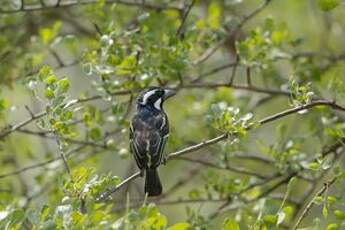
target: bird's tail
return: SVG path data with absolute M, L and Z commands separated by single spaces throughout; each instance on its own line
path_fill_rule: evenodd
M 162 192 L 162 187 L 158 173 L 156 168 L 148 168 L 146 169 L 145 184 L 145 193 L 148 193 L 148 196 L 157 196 L 161 194 Z

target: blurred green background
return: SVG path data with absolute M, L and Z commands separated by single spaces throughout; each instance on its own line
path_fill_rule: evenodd
M 161 229 L 183 221 L 176 229 L 258 229 L 292 229 L 311 199 L 319 199 L 303 219 L 302 225 L 308 229 L 343 229 L 345 216 L 343 139 L 344 140 L 344 112 L 327 106 L 316 107 L 260 126 L 257 122 L 268 116 L 321 99 L 344 104 L 345 16 L 343 0 L 206 0 L 191 1 L 175 0 L 117 1 L 21 1 L 0 0 L 0 75 L 1 93 L 0 108 L 1 122 L 0 217 L 1 227 L 37 229 L 94 229 Z M 164 104 L 170 123 L 170 137 L 165 150 L 166 155 L 225 133 L 231 135 L 228 139 L 169 161 L 159 169 L 165 193 L 159 198 L 147 198 L 147 202 L 155 202 L 161 214 L 144 215 L 147 210 L 134 211 L 144 203 L 143 179 L 139 178 L 127 184 L 114 193 L 111 200 L 98 204 L 94 198 L 138 170 L 127 146 L 129 121 L 135 107 L 135 98 L 140 90 L 151 85 L 176 88 L 179 94 Z M 337 178 L 336 182 L 318 197 L 316 193 L 332 178 Z M 66 155 L 72 176 L 68 174 L 61 159 L 61 153 Z M 155 224 L 160 215 L 166 216 L 167 224 Z M 70 82 L 65 91 L 59 82 L 65 78 Z M 38 119 L 33 115 L 45 111 L 49 114 Z M 71 207 L 60 216 L 58 208 L 63 207 Z M 50 89 L 54 93 L 53 98 L 46 94 Z M 231 112 L 233 108 L 239 108 L 239 114 Z M 330 154 L 323 154 L 335 145 Z M 255 127 L 247 132 L 245 126 Z M 278 187 L 273 186 L 285 179 Z M 46 216 L 44 207 L 49 207 Z M 79 98 L 88 100 L 75 102 Z

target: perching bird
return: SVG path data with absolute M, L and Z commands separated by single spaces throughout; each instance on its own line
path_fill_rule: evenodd
M 139 168 L 144 174 L 145 171 L 145 192 L 150 196 L 156 196 L 162 194 L 162 187 L 158 173 L 157 168 L 164 160 L 163 152 L 169 133 L 169 125 L 168 118 L 163 109 L 163 105 L 164 101 L 175 94 L 174 90 L 159 88 L 161 87 L 150 87 L 139 94 L 137 101 L 136 111 L 132 119 L 130 129 L 130 147 Z

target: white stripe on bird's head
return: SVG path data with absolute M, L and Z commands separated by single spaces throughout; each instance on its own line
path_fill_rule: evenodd
M 149 98 L 156 93 L 157 89 L 156 89 L 149 91 L 144 94 L 142 98 L 142 104 L 145 105 L 147 104 Z
M 162 100 L 160 97 L 154 104 L 154 107 L 159 110 L 161 110 Z

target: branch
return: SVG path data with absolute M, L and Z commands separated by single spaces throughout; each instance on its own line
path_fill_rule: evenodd
M 236 31 L 244 26 L 248 21 L 254 17 L 268 6 L 272 1 L 273 0 L 265 0 L 265 2 L 260 6 L 249 14 L 242 19 L 241 21 L 237 26 L 235 30 Z
M 184 35 L 184 26 L 188 16 L 190 12 L 196 1 L 197 0 L 192 0 L 192 3 L 184 10 L 183 15 L 181 20 L 181 24 L 178 29 L 177 32 L 177 38 L 179 39 L 183 39 Z
M 267 89 L 254 86 L 242 85 L 238 85 L 232 84 L 232 85 L 225 83 L 201 83 L 197 84 L 187 84 L 182 86 L 181 88 L 188 88 L 186 89 L 195 88 L 206 88 L 211 89 L 223 87 L 227 88 L 231 88 L 235 89 L 248 91 L 252 92 L 268 94 L 273 95 L 279 95 L 290 96 L 291 94 L 291 92 L 283 90 L 273 89 Z
M 173 89 L 186 89 L 195 88 L 202 89 L 204 88 L 213 89 L 221 87 L 231 88 L 235 89 L 242 90 L 259 93 L 263 93 L 273 95 L 283 95 L 287 96 L 291 95 L 291 92 L 282 90 L 271 89 L 267 89 L 253 86 L 228 84 L 222 83 L 201 83 L 197 84 L 188 84 L 176 87 Z M 23 121 L 18 124 L 4 128 L 0 134 L 0 140 L 4 138 L 14 132 L 20 129 L 34 121 L 46 115 L 46 111 L 43 111 L 33 115 L 29 118 Z M 205 76 L 211 75 L 218 72 L 228 68 L 233 67 L 237 65 L 236 63 L 228 63 L 230 64 L 223 65 L 215 68 L 207 72 L 200 75 L 195 79 L 191 81 L 194 82 L 201 78 Z M 75 101 L 68 106 L 71 106 L 80 103 L 88 102 L 101 99 L 104 97 L 100 95 L 96 95 L 86 98 L 81 98 L 74 100 Z M 138 88 L 133 91 L 127 90 L 120 90 L 110 93 L 110 96 L 128 95 L 134 92 L 138 91 Z
M 214 199 L 200 198 L 198 199 L 183 199 L 169 200 L 155 201 L 156 204 L 164 206 L 165 205 L 177 205 L 184 204 L 203 203 L 215 203 L 222 202 L 227 200 L 227 198 Z M 128 208 L 137 208 L 143 205 L 143 200 L 137 200 L 131 204 Z M 123 210 L 128 207 L 122 206 L 115 208 L 114 211 L 117 212 L 123 211 Z
M 115 187 L 111 189 L 110 189 L 103 193 L 98 197 L 96 198 L 96 202 L 102 201 L 108 198 L 109 196 L 117 191 L 125 185 L 130 182 L 141 176 L 141 172 L 139 171 L 138 171 L 124 180 L 119 184 Z
M 5 128 L 0 134 L 0 140 L 2 139 L 13 132 L 21 128 L 38 119 L 46 115 L 46 112 L 41 112 L 36 114 L 35 114 L 30 117 L 30 118 L 19 123 L 13 126 L 10 125 L 9 128 Z
M 162 194 L 159 198 L 159 200 L 161 200 L 166 197 L 173 193 L 181 187 L 191 181 L 193 181 L 193 178 L 203 169 L 200 167 L 195 167 L 197 168 L 193 168 L 188 172 L 187 176 L 185 175 L 184 175 L 174 184 Z
M 252 172 L 245 169 L 246 168 L 231 166 L 223 166 L 217 165 L 217 164 L 202 160 L 189 158 L 185 157 L 177 157 L 176 160 L 182 160 L 194 163 L 197 163 L 208 167 L 222 170 L 226 170 L 234 172 L 241 174 L 253 176 L 261 179 L 265 179 L 268 178 L 267 176 L 259 174 L 256 172 Z
M 229 157 L 231 157 L 247 160 L 259 161 L 266 164 L 273 164 L 274 162 L 274 161 L 268 158 L 257 155 L 248 155 L 236 154 L 232 156 Z
M 318 100 L 305 105 L 302 105 L 295 108 L 286 110 L 263 119 L 257 122 L 262 125 L 282 118 L 289 115 L 299 112 L 299 111 L 319 106 L 328 106 L 334 109 L 345 111 L 345 108 L 339 105 L 332 101 L 322 100 Z M 225 133 L 220 135 L 217 137 L 202 142 L 198 144 L 187 147 L 179 151 L 171 153 L 167 155 L 166 162 L 174 158 L 177 158 L 187 153 L 194 152 L 198 150 L 217 143 L 227 139 L 229 135 Z M 126 179 L 120 184 L 114 188 L 109 190 L 98 197 L 96 199 L 97 202 L 104 201 L 112 194 L 118 190 L 127 183 L 128 183 L 139 177 L 141 173 L 137 172 Z M 251 130 L 252 126 L 247 128 L 247 130 Z
M 15 170 L 14 171 L 3 174 L 0 175 L 0 179 L 11 176 L 20 174 L 24 172 L 38 168 L 43 167 L 47 165 L 56 161 L 61 160 L 61 157 L 59 156 L 45 161 L 44 161 L 28 166 Z M 69 151 L 66 155 L 67 157 L 78 151 L 79 151 L 85 148 L 87 146 L 85 145 L 81 145 Z
M 341 106 L 337 104 L 333 101 L 325 100 L 317 100 L 310 103 L 303 105 L 290 109 L 284 111 L 265 118 L 259 121 L 259 124 L 263 125 L 263 124 L 279 119 L 288 115 L 296 113 L 300 111 L 301 111 L 315 107 L 322 106 L 328 106 L 336 110 L 340 110 L 345 112 L 345 107 Z
M 329 187 L 336 182 L 337 178 L 335 177 L 329 181 L 325 183 L 324 184 L 323 186 L 317 193 L 310 201 L 303 211 L 301 215 L 298 219 L 296 223 L 292 229 L 295 230 L 296 230 L 301 223 L 302 221 L 306 216 L 314 204 L 314 201 L 315 197 L 320 196 L 326 191 L 328 187 Z
M 235 33 L 240 29 L 251 19 L 259 13 L 268 6 L 268 4 L 273 0 L 265 0 L 265 1 L 263 4 L 253 11 L 246 16 L 244 16 L 242 20 L 239 23 L 232 31 L 230 34 L 234 34 Z M 224 38 L 218 42 L 215 46 L 211 47 L 208 49 L 193 62 L 194 65 L 197 65 L 202 63 L 209 59 L 219 48 L 223 46 L 223 45 L 227 40 L 227 38 Z
M 100 144 L 96 142 L 92 141 L 82 140 L 75 139 L 63 137 L 61 137 L 61 139 L 70 143 L 77 144 L 86 145 L 94 147 L 102 148 L 107 149 L 107 146 L 104 144 Z M 43 138 L 50 139 L 54 139 L 55 141 L 56 137 L 51 135 L 50 134 L 49 136 L 47 132 L 39 132 L 26 129 L 20 129 L 16 131 L 18 132 L 36 136 Z
M 54 134 L 56 135 L 56 140 L 58 147 L 59 151 L 60 159 L 62 159 L 64 165 L 66 170 L 69 175 L 69 178 L 70 176 L 71 180 L 73 180 L 72 177 L 71 170 L 68 164 L 66 155 L 65 154 L 64 148 L 60 140 L 60 138 L 58 134 Z
M 43 167 L 54 162 L 58 161 L 62 159 L 61 156 L 59 156 L 48 160 L 42 161 L 38 163 L 15 170 L 14 171 L 3 174 L 0 174 L 0 179 L 11 176 L 20 174 L 24 172 L 42 167 Z M 88 146 L 88 144 L 87 142 L 80 145 L 75 148 L 70 150 L 65 154 L 66 158 L 67 158 L 73 155 L 77 152 L 81 150 L 82 150 Z M 104 140 L 111 135 L 117 133 L 121 131 L 121 129 L 116 129 L 113 131 L 109 132 L 109 134 L 104 136 L 103 140 Z M 105 146 L 100 147 L 103 150 L 108 148 Z M 94 152 L 91 156 L 95 155 L 95 154 Z M 100 146 L 92 146 L 94 147 L 98 147 Z M 101 152 L 102 151 L 98 151 L 97 153 Z
M 4 139 L 5 137 L 18 130 L 38 119 L 46 115 L 46 111 L 42 111 L 38 113 L 31 115 L 31 117 L 15 125 L 9 125 L 9 127 L 3 129 L 0 133 L 0 140 Z M 72 99 L 67 107 L 68 108 L 69 108 L 77 104 L 91 101 L 96 100 L 103 98 L 101 95 L 95 95 L 97 96 L 93 96 L 86 98 L 81 98 L 73 100 Z M 128 90 L 120 90 L 111 94 L 111 96 L 124 95 L 130 94 L 132 92 Z
M 259 200 L 264 197 L 268 195 L 281 186 L 288 182 L 288 181 L 296 174 L 292 173 L 281 180 L 277 182 L 269 188 L 264 191 L 254 198 L 250 199 L 240 199 L 242 200 L 244 204 L 249 204 Z M 224 209 L 230 205 L 231 201 L 231 199 L 228 199 L 225 203 L 220 206 L 214 213 L 210 215 L 211 220 L 212 219 L 218 216 Z M 271 179 L 263 181 L 266 183 L 270 182 L 272 180 L 276 178 L 274 177 L 271 178 Z M 240 194 L 242 194 L 247 191 L 249 190 L 247 189 L 245 189 L 241 191 Z M 257 185 L 253 186 L 256 187 Z
M 59 0 L 59 4 L 54 5 L 44 6 L 40 4 L 22 6 L 21 8 L 17 9 L 6 10 L 0 9 L 0 14 L 11 14 L 21 12 L 25 12 L 38 11 L 50 9 L 62 8 L 66 8 L 76 6 L 85 5 L 96 4 L 98 0 L 85 0 L 83 1 L 68 0 L 61 2 Z M 130 7 L 142 7 L 148 10 L 160 11 L 169 10 L 182 11 L 182 9 L 174 6 L 162 5 L 146 3 L 145 4 L 127 1 L 119 0 L 106 0 L 105 4 L 115 4 L 113 3 L 124 5 Z

